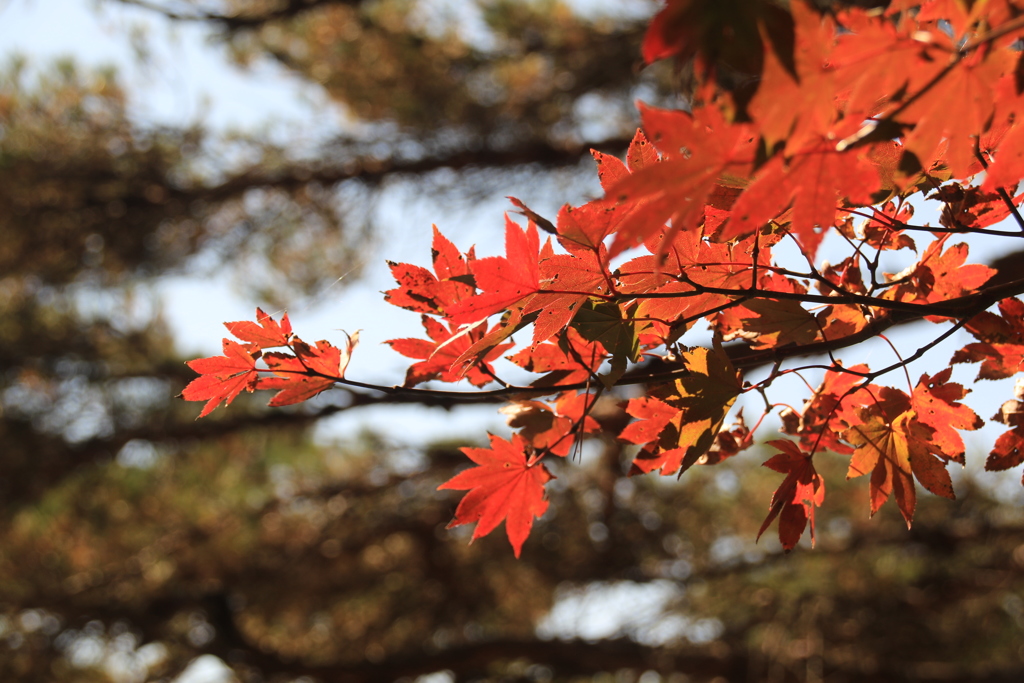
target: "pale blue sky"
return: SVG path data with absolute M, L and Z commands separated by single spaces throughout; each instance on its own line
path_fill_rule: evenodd
M 210 30 L 201 24 L 169 21 L 152 12 L 113 1 L 96 3 L 85 0 L 0 0 L 0 60 L 16 52 L 29 58 L 29 68 L 44 68 L 51 60 L 71 56 L 83 67 L 116 66 L 128 91 L 132 116 L 143 125 L 187 125 L 200 120 L 215 130 L 268 130 L 276 141 L 285 142 L 293 149 L 314 148 L 318 141 L 357 127 L 343 108 L 330 101 L 319 87 L 301 80 L 269 60 L 244 69 L 231 64 Z M 530 184 L 522 174 L 490 198 L 453 209 L 442 201 L 420 195 L 410 182 L 389 184 L 376 217 L 378 248 L 368 250 L 362 278 L 355 280 L 341 272 L 334 286 L 289 311 L 297 332 L 306 340 L 327 339 L 339 344 L 345 331 L 363 330 L 349 373 L 352 378 L 389 385 L 402 383 L 409 361 L 381 343 L 390 338 L 423 337 L 418 315 L 384 304 L 381 292 L 394 286 L 384 259 L 428 265 L 433 222 L 463 250 L 475 244 L 482 255 L 499 253 L 503 237 L 503 211 L 510 207 L 504 195 L 526 195 L 517 183 Z M 183 353 L 219 354 L 224 321 L 251 319 L 258 303 L 238 294 L 228 278 L 205 275 L 201 278 L 183 276 L 167 278 L 157 287 Z M 494 407 L 472 407 L 450 412 L 402 407 L 353 411 L 325 422 L 319 431 L 326 436 L 347 436 L 369 427 L 391 435 L 400 423 L 402 438 L 414 444 L 463 433 L 483 436 L 486 429 L 505 430 Z M 531 196 L 531 205 L 553 212 L 568 195 L 560 191 L 576 181 L 575 173 L 554 173 L 543 197 Z M 144 33 L 150 57 L 140 63 L 128 37 L 134 31 Z M 609 12 L 613 3 L 577 0 L 576 5 L 593 5 L 593 13 Z M 452 5 L 451 0 L 430 0 L 430 6 Z M 588 191 L 599 191 L 595 176 Z

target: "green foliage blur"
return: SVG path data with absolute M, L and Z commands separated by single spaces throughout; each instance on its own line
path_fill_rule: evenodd
M 370 206 L 390 177 L 428 181 L 436 169 L 454 169 L 468 197 L 475 191 L 473 169 L 535 173 L 540 185 L 552 169 L 579 168 L 590 144 L 618 150 L 631 135 L 632 98 L 641 84 L 652 97 L 671 101 L 677 75 L 659 67 L 638 73 L 643 13 L 586 18 L 560 2 L 481 1 L 482 39 L 460 37 L 438 3 L 395 0 L 227 3 L 222 16 L 189 4 L 173 21 L 203 21 L 219 33 L 229 58 L 241 63 L 269 57 L 324 90 L 361 120 L 388 132 L 385 137 L 340 135 L 316 158 L 297 158 L 257 134 L 229 140 L 248 149 L 243 166 L 211 169 L 210 149 L 226 142 L 202 127 L 145 129 L 132 120 L 116 72 L 85 72 L 66 62 L 39 69 L 14 60 L 0 78 L 0 681 L 110 683 L 174 680 L 203 654 L 218 658 L 238 681 L 696 682 L 701 681 L 1015 681 L 1024 679 L 1024 509 L 1021 498 L 961 476 L 956 504 L 924 496 L 910 532 L 890 505 L 866 520 L 863 485 L 831 485 L 817 524 L 817 546 L 783 554 L 771 531 L 754 543 L 779 475 L 759 466 L 771 453 L 762 448 L 676 478 L 626 477 L 630 454 L 612 439 L 595 439 L 555 469 L 550 508 L 516 561 L 500 532 L 468 545 L 469 529 L 446 530 L 459 494 L 435 490 L 467 461 L 457 449 L 470 441 L 410 445 L 369 433 L 346 443 L 313 440 L 311 429 L 323 418 L 373 402 L 342 391 L 312 407 L 270 411 L 248 396 L 199 423 L 196 407 L 174 398 L 192 376 L 161 313 L 154 286 L 167 276 L 235 267 L 253 299 L 300 297 L 356 267 L 374 237 Z M 612 434 L 627 417 L 610 401 L 597 415 Z M 828 482 L 843 482 L 842 457 L 822 462 Z

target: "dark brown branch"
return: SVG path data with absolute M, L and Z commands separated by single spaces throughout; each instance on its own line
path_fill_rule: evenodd
M 61 481 L 93 463 L 111 460 L 130 441 L 141 440 L 172 445 L 190 441 L 214 439 L 242 431 L 254 429 L 274 430 L 307 428 L 320 420 L 351 409 L 381 405 L 412 405 L 449 409 L 468 403 L 500 403 L 503 399 L 494 397 L 477 400 L 457 400 L 442 396 L 424 396 L 400 393 L 388 394 L 342 391 L 337 404 L 324 406 L 315 410 L 272 410 L 230 415 L 222 418 L 180 422 L 169 413 L 165 421 L 152 421 L 140 427 L 119 429 L 113 435 L 96 437 L 71 445 L 59 436 L 38 434 L 28 429 L 19 429 L 16 438 L 34 455 L 32 460 L 8 458 L 0 466 L 0 481 L 11 483 L 0 486 L 5 513 L 36 502 Z M 19 426 L 9 419 L 6 424 L 8 438 L 12 438 L 12 430 Z M 26 479 L 25 470 L 31 470 L 31 477 Z
M 782 300 L 793 300 L 805 303 L 862 305 L 884 310 L 897 311 L 914 315 L 937 315 L 951 318 L 957 313 L 952 309 L 945 313 L 942 304 L 920 304 L 893 300 L 847 292 L 842 293 L 836 287 L 837 295 L 826 295 L 756 289 L 747 289 L 741 290 L 716 287 L 709 287 L 695 284 L 692 292 L 650 293 L 607 297 L 612 300 L 655 299 L 680 299 L 708 294 L 721 294 L 727 296 L 739 296 L 748 299 L 754 298 Z
M 274 173 L 250 171 L 231 177 L 215 186 L 196 191 L 185 191 L 185 194 L 196 195 L 207 201 L 220 201 L 239 196 L 254 187 L 273 188 L 290 191 L 315 183 L 332 186 L 345 181 L 356 180 L 375 184 L 390 176 L 398 174 L 420 175 L 443 169 L 461 170 L 469 168 L 503 168 L 531 164 L 549 168 L 572 166 L 588 155 L 590 147 L 599 147 L 613 154 L 627 149 L 629 138 L 615 138 L 593 143 L 585 143 L 571 147 L 561 147 L 541 140 L 505 149 L 458 150 L 414 160 L 364 158 L 325 168 L 313 169 L 303 165 L 296 165 Z
M 449 409 L 460 405 L 500 403 L 517 396 L 545 396 L 565 391 L 592 389 L 592 382 L 540 387 L 509 387 L 486 391 L 456 391 L 374 385 L 349 379 L 335 378 L 348 387 L 347 396 L 337 405 L 329 405 L 315 411 L 274 411 L 224 419 L 181 424 L 174 422 L 119 431 L 116 436 L 91 439 L 71 448 L 59 447 L 39 449 L 54 453 L 47 459 L 46 476 L 31 490 L 9 491 L 5 499 L 8 505 L 19 506 L 36 497 L 49 486 L 65 477 L 83 464 L 111 457 L 132 438 L 159 441 L 214 438 L 250 427 L 274 428 L 307 426 L 322 418 L 353 408 L 381 405 L 408 404 Z M 972 295 L 944 302 L 938 306 L 922 304 L 908 310 L 899 310 L 875 319 L 859 332 L 842 338 L 804 345 L 757 350 L 743 344 L 727 346 L 726 350 L 736 369 L 747 370 L 796 358 L 827 354 L 871 339 L 892 327 L 916 321 L 930 315 L 943 315 L 962 323 L 1004 298 L 1024 293 L 1024 280 L 1006 280 L 1019 270 L 1019 262 L 1024 256 L 1015 253 L 992 264 L 998 268 L 991 285 Z M 674 367 L 662 361 L 652 361 L 635 367 L 620 380 L 619 385 L 642 385 L 673 380 L 689 371 L 684 367 Z M 941 338 L 950 335 L 953 330 L 945 330 Z M 830 300 L 842 304 L 841 296 Z
M 900 309 L 875 319 L 859 332 L 844 337 L 802 345 L 790 345 L 757 351 L 747 346 L 732 346 L 727 350 L 735 368 L 743 370 L 770 364 L 777 364 L 789 359 L 824 354 L 852 346 L 873 338 L 895 325 L 908 323 L 932 316 L 946 317 L 958 321 L 965 321 L 1003 299 L 1024 293 L 1024 279 L 1009 282 L 980 290 L 974 294 L 934 304 L 914 304 L 910 310 Z M 466 392 L 375 385 L 354 380 L 313 373 L 326 378 L 335 379 L 339 384 L 397 395 L 401 394 L 446 399 L 462 403 L 475 403 L 521 396 L 543 396 L 565 391 L 587 389 L 590 385 L 586 382 L 541 387 L 515 386 L 488 391 Z M 624 376 L 617 385 L 640 385 L 672 380 L 689 372 L 686 367 L 663 372 L 635 371 Z M 740 289 L 736 294 L 749 298 L 749 293 Z M 844 303 L 840 297 L 829 298 L 834 303 Z
M 857 333 L 845 337 L 799 346 L 789 346 L 757 351 L 744 347 L 731 347 L 738 349 L 729 354 L 737 369 L 746 369 L 779 362 L 797 357 L 822 354 L 850 347 L 876 337 L 893 326 L 917 321 L 934 314 L 925 312 L 917 313 L 895 311 L 886 316 L 877 318 Z M 952 315 L 945 313 L 936 314 L 963 323 L 1003 299 L 1024 293 L 1024 280 L 1016 280 L 981 290 L 975 294 L 946 301 L 943 309 L 956 312 Z
M 891 221 L 887 225 L 895 231 L 905 231 L 947 234 L 978 234 L 988 236 L 996 236 L 1020 238 L 1024 237 L 1021 231 L 1011 231 L 988 228 L 975 228 L 960 224 L 950 227 L 911 224 Z M 858 210 L 839 207 L 839 210 L 871 220 L 876 218 Z
M 162 5 L 148 0 L 119 0 L 120 2 L 156 12 L 173 21 L 205 22 L 218 24 L 230 33 L 246 29 L 255 29 L 273 21 L 293 18 L 313 9 L 325 6 L 336 5 L 359 6 L 364 0 L 287 0 L 278 8 L 258 13 L 227 15 L 214 12 L 197 11 L 190 13 L 177 12 Z
M 626 638 L 591 641 L 577 640 L 506 639 L 466 644 L 437 651 L 396 655 L 377 663 L 365 661 L 355 664 L 306 664 L 258 647 L 238 629 L 228 595 L 221 591 L 202 596 L 172 596 L 149 603 L 146 612 L 133 614 L 143 623 L 132 622 L 140 627 L 147 640 L 155 640 L 165 621 L 182 610 L 202 609 L 217 636 L 202 649 L 237 667 L 253 667 L 265 677 L 280 675 L 290 677 L 307 676 L 334 683 L 374 683 L 447 670 L 459 677 L 483 675 L 498 663 L 524 660 L 549 667 L 559 676 L 590 675 L 618 670 L 682 672 L 700 681 L 721 677 L 728 680 L 748 680 L 754 664 L 742 647 L 724 648 L 720 657 L 695 649 L 681 651 L 666 647 L 647 646 Z M 991 671 L 981 676 L 968 670 L 955 668 L 939 677 L 928 676 L 916 669 L 916 662 L 908 661 L 897 669 L 866 674 L 856 668 L 829 665 L 826 671 L 852 683 L 891 681 L 940 681 L 990 683 L 1017 682 L 1024 673 L 1020 668 Z M 117 610 L 107 616 L 103 608 L 77 613 L 75 621 L 98 617 L 123 618 L 134 610 Z

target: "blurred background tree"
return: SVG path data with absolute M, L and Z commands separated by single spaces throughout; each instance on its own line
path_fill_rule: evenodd
M 444 530 L 458 497 L 435 489 L 465 462 L 458 443 L 404 444 L 370 433 L 344 443 L 314 439 L 310 429 L 326 416 L 396 400 L 336 391 L 332 400 L 288 412 L 241 400 L 216 419 L 195 423 L 196 408 L 174 398 L 191 376 L 153 288 L 165 277 L 232 269 L 247 297 L 275 304 L 298 301 L 360 266 L 375 240 L 375 207 L 394 178 L 455 203 L 477 201 L 515 173 L 540 190 L 556 170 L 593 179 L 586 149 L 621 150 L 634 129 L 633 98 L 672 102 L 676 76 L 667 68 L 640 69 L 638 46 L 649 5 L 586 13 L 582 3 L 287 0 L 206 5 L 133 3 L 177 21 L 208 25 L 238 64 L 269 58 L 320 87 L 359 123 L 308 153 L 256 134 L 227 137 L 197 125 L 181 128 L 139 125 L 115 71 L 84 71 L 68 61 L 38 70 L 14 59 L 0 79 L 0 679 L 24 681 L 216 680 L 217 662 L 240 681 L 904 681 L 1016 681 L 1024 678 L 1024 526 L 1020 497 L 964 478 L 956 505 L 925 499 L 911 533 L 888 509 L 874 521 L 863 520 L 860 489 L 830 491 L 816 550 L 783 555 L 772 538 L 753 544 L 768 492 L 779 482 L 754 453 L 671 481 L 626 478 L 621 445 L 596 440 L 558 474 L 552 506 L 518 562 L 496 535 L 467 547 L 465 529 Z M 601 415 L 610 425 L 628 419 L 610 405 Z

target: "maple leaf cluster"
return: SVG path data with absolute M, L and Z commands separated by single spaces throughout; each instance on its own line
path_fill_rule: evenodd
M 793 549 L 825 500 L 825 484 L 814 463 L 825 452 L 848 458 L 848 477 L 868 476 L 871 514 L 892 497 L 909 525 L 914 515 L 917 483 L 937 496 L 955 497 L 947 464 L 966 462 L 961 431 L 978 429 L 985 422 L 962 401 L 969 390 L 952 380 L 951 367 L 911 382 L 906 366 L 955 334 L 974 336 L 949 363 L 980 363 L 979 380 L 1017 376 L 1024 356 L 1024 280 L 988 284 L 995 270 L 968 262 L 968 244 L 952 242 L 956 233 L 1012 241 L 1024 237 L 1016 187 L 1024 175 L 1024 59 L 1017 46 L 1024 37 L 1024 2 L 894 1 L 884 11 L 851 8 L 821 13 L 799 0 L 785 10 L 765 0 L 711 23 L 694 20 L 718 11 L 710 0 L 671 0 L 651 23 L 642 50 L 647 61 L 671 57 L 693 64 L 694 84 L 687 112 L 640 106 L 641 126 L 623 159 L 594 151 L 603 195 L 579 206 L 564 206 L 552 220 L 512 198 L 524 222 L 505 216 L 505 255 L 478 258 L 472 248 L 463 253 L 434 227 L 432 268 L 391 263 L 397 286 L 384 294 L 388 303 L 420 314 L 426 337 L 389 340 L 392 349 L 413 360 L 399 391 L 414 395 L 469 396 L 418 385 L 465 382 L 506 397 L 511 440 L 492 435 L 489 447 L 463 449 L 474 464 L 441 487 L 467 491 L 451 524 L 476 523 L 475 539 L 503 522 L 517 557 L 534 523 L 546 510 L 545 486 L 552 476 L 544 460 L 564 458 L 583 440 L 607 430 L 597 410 L 612 403 L 633 420 L 612 436 L 636 447 L 631 472 L 679 476 L 694 465 L 715 465 L 753 445 L 753 430 L 733 408 L 740 396 L 754 392 L 765 396 L 763 417 L 777 411 L 786 438 L 767 443 L 777 452 L 763 464 L 783 476 L 760 534 L 777 520 L 781 546 Z M 287 315 L 278 323 L 258 309 L 256 323 L 228 323 L 239 342 L 224 340 L 224 355 L 189 363 L 201 375 L 184 390 L 185 399 L 207 401 L 201 417 L 245 390 L 277 389 L 271 406 L 300 402 L 338 383 L 367 388 L 344 377 L 355 337 L 342 350 L 322 341 L 311 347 L 293 335 Z M 934 339 L 887 366 L 846 365 L 833 355 L 917 319 L 933 324 Z M 987 469 L 1007 469 L 1024 461 L 1024 388 L 992 419 L 1008 426 L 986 462 Z M 779 377 L 810 369 L 824 370 L 822 381 L 800 408 L 770 402 L 766 392 Z M 503 358 L 537 377 L 514 387 L 498 377 L 494 363 Z M 914 224 L 915 204 L 938 203 L 938 226 Z M 753 72 L 746 86 L 729 89 L 718 64 Z M 642 386 L 644 394 L 623 400 L 615 387 Z M 878 382 L 889 373 L 907 380 L 906 390 Z M 681 343 L 705 331 L 712 341 L 696 347 Z M 884 270 L 898 256 L 907 265 L 899 273 Z M 749 371 L 768 367 L 768 376 L 752 382 Z
M 207 401 L 199 416 L 206 416 L 223 403 L 228 405 L 244 390 L 250 392 L 259 389 L 275 389 L 279 392 L 271 398 L 268 405 L 277 407 L 303 402 L 330 388 L 343 378 L 353 350 L 358 341 L 358 332 L 349 338 L 345 347 L 340 349 L 323 340 L 311 347 L 293 334 L 291 324 L 286 312 L 279 323 L 257 307 L 256 322 L 229 322 L 224 325 L 241 343 L 226 338 L 222 340 L 224 355 L 190 361 L 187 365 L 201 375 L 183 390 L 182 397 L 191 401 Z M 285 347 L 290 351 L 263 353 L 264 349 Z M 261 358 L 266 368 L 256 367 Z

